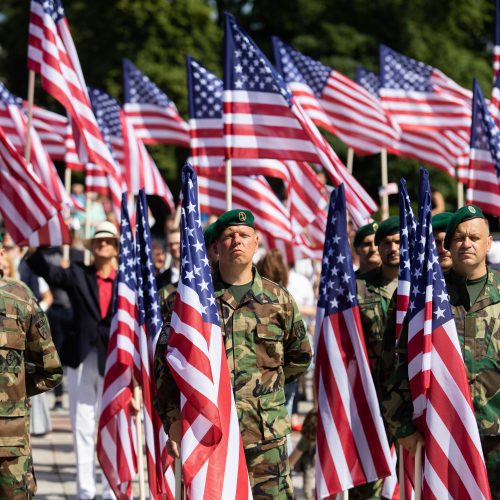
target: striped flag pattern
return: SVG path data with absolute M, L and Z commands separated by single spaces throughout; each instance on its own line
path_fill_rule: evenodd
M 57 161 L 64 161 L 66 152 L 65 139 L 68 125 L 68 121 L 66 117 L 57 113 L 45 109 L 39 106 L 34 105 L 32 109 L 32 123 L 37 132 L 44 147 L 52 160 Z M 27 102 L 25 100 L 22 105 L 27 113 L 28 108 Z
M 422 498 L 491 498 L 476 419 L 474 414 L 465 367 L 445 283 L 437 254 L 432 231 L 432 212 L 428 172 L 421 168 L 419 191 L 419 206 L 414 253 L 412 261 L 412 280 L 408 315 L 409 319 L 408 336 L 408 374 L 413 403 L 414 419 L 425 439 L 423 463 L 423 477 Z
M 127 198 L 125 192 L 122 198 L 121 211 L 120 249 L 115 297 L 113 304 L 113 312 L 104 377 L 103 390 L 98 428 L 97 456 L 107 480 L 118 499 L 132 498 L 132 482 L 137 472 L 137 452 L 136 429 L 130 410 L 133 396 L 133 380 L 135 352 L 135 340 L 137 325 L 137 288 L 135 267 L 135 247 L 127 207 Z
M 278 69 L 285 79 L 293 95 L 315 124 L 340 138 L 343 142 L 360 154 L 373 154 L 391 146 L 400 136 L 399 127 L 392 122 L 378 101 L 360 85 L 340 73 L 301 53 L 274 37 L 273 42 L 276 63 Z
M 497 106 L 496 99 L 492 99 L 492 103 L 489 110 L 478 82 L 474 80 L 473 116 L 471 129 L 470 160 L 468 172 L 467 193 L 467 201 L 481 207 L 485 212 L 500 217 L 500 122 L 499 118 L 500 110 Z M 498 96 L 499 90 L 495 85 L 493 93 Z
M 168 97 L 150 78 L 143 73 L 128 59 L 123 59 L 124 92 L 124 111 L 129 121 L 135 130 L 138 138 L 146 144 L 173 144 L 189 148 L 189 126 L 179 114 L 175 104 Z
M 53 246 L 71 243 L 71 236 L 62 216 L 57 203 L 37 177 L 29 170 L 23 158 L 8 139 L 2 128 L 0 127 L 0 183 L 0 210 L 7 231 L 18 245 L 27 243 L 31 246 L 39 246 L 44 245 Z
M 300 105 L 289 92 L 284 81 L 250 37 L 241 29 L 231 15 L 226 14 L 225 33 L 226 46 L 225 51 L 224 92 L 223 96 L 224 110 L 223 116 L 227 158 L 272 158 L 282 160 L 307 161 L 322 164 L 336 186 L 344 182 L 346 186 L 346 195 L 352 218 L 359 225 L 363 224 L 377 206 L 363 188 L 348 171 Z
M 318 403 L 316 467 L 316 497 L 325 498 L 358 485 L 377 480 L 393 473 L 390 451 L 369 366 L 356 297 L 356 286 L 347 234 L 346 211 L 343 184 L 331 195 L 317 309 L 315 344 L 315 385 Z
M 86 86 L 77 53 L 64 12 L 61 0 L 31 0 L 31 10 L 29 24 L 28 49 L 28 68 L 41 75 L 42 87 L 57 100 L 62 104 L 72 118 L 74 124 L 79 133 L 78 139 L 83 142 L 89 162 L 99 166 L 110 175 L 115 175 L 115 164 L 110 152 L 106 146 L 91 108 Z M 120 202 L 118 198 L 118 212 L 120 209 Z
M 181 252 L 182 264 L 181 276 L 174 305 L 168 341 L 167 361 L 181 394 L 181 420 L 182 426 L 181 459 L 189 498 L 206 498 L 243 499 L 251 497 L 250 486 L 224 347 L 221 334 L 219 319 L 198 210 L 197 181 L 193 168 L 186 162 L 182 174 Z

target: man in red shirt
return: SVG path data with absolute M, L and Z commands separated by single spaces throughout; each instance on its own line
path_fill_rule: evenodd
M 73 331 L 68 331 L 62 361 L 68 368 L 67 376 L 70 411 L 77 468 L 77 494 L 79 499 L 90 499 L 95 497 L 96 490 L 95 479 L 95 441 L 99 402 L 101 394 L 111 319 L 111 309 L 119 241 L 117 229 L 111 222 L 105 221 L 96 225 L 93 238 L 85 241 L 85 247 L 91 251 L 94 263 L 88 266 L 80 263 L 73 263 L 66 269 L 49 264 L 38 250 L 27 259 L 28 264 L 36 274 L 43 277 L 49 285 L 59 286 L 67 291 L 73 310 Z M 103 498 L 113 498 L 111 491 L 103 474 Z

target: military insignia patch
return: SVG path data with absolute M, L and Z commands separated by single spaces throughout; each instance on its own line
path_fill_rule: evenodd
M 7 364 L 10 365 L 14 364 L 15 360 L 15 356 L 13 352 L 11 351 L 9 351 L 6 357 Z
M 374 223 L 373 223 L 372 227 L 374 231 L 377 231 L 379 226 L 378 225 L 376 222 Z
M 476 212 L 476 211 L 475 207 L 471 206 L 468 206 L 468 209 L 470 213 L 475 214 Z
M 241 222 L 245 221 L 246 219 L 246 213 L 242 211 L 241 210 L 238 214 L 238 217 Z
M 164 326 L 161 331 L 157 342 L 159 344 L 164 345 L 168 343 L 168 333 L 170 328 L 170 324 L 166 327 Z
M 49 328 L 48 323 L 41 318 L 37 321 L 36 326 L 37 329 L 40 335 L 43 339 L 46 339 L 49 333 Z

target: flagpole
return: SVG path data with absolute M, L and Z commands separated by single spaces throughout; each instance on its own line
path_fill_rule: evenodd
M 28 106 L 27 129 L 27 135 L 26 139 L 24 156 L 26 161 L 26 164 L 30 164 L 31 145 L 31 133 L 32 119 L 34 99 L 35 79 L 35 72 L 32 70 L 29 71 L 28 88 L 28 93 L 27 98 Z
M 404 453 L 403 447 L 400 444 L 399 449 L 399 461 L 398 465 L 399 473 L 399 488 L 400 492 L 399 494 L 399 498 L 404 500 L 405 498 L 405 471 L 403 459 Z
M 381 215 L 381 220 L 388 218 L 389 214 L 389 204 L 388 195 L 385 191 L 388 183 L 388 174 L 387 155 L 387 151 L 385 148 L 381 150 L 381 183 L 384 190 L 384 195 L 383 193 L 382 200 Z
M 464 206 L 464 184 L 460 182 L 458 182 L 457 185 L 457 208 L 462 208 L 460 207 Z
M 348 500 L 349 496 L 349 490 L 344 490 L 342 493 L 342 500 Z
M 232 170 L 231 159 L 225 159 L 225 167 L 226 189 L 226 210 L 228 211 L 232 209 Z
M 143 445 L 143 437 L 141 421 L 141 413 L 140 411 L 142 407 L 141 396 L 141 392 L 139 384 L 134 379 L 134 405 L 137 411 L 136 415 L 134 417 L 137 435 L 137 451 L 138 463 L 137 461 L 139 480 L 139 500 L 145 500 L 145 479 L 144 468 Z
M 65 168 L 64 177 L 64 183 L 66 192 L 69 194 L 71 193 L 71 182 L 72 174 L 71 170 L 67 167 Z M 67 261 L 69 261 L 70 255 L 70 246 L 69 244 L 65 244 L 64 246 L 63 244 L 63 258 Z M 69 217 L 69 215 L 70 211 L 68 208 L 67 213 Z
M 86 212 L 85 223 L 84 238 L 89 240 L 90 236 L 90 225 L 91 227 L 90 212 L 91 196 L 89 191 L 87 191 L 86 196 L 86 203 L 85 208 Z M 87 249 L 85 249 L 84 256 L 84 264 L 89 266 L 90 262 L 90 251 Z
M 354 153 L 353 148 L 349 147 L 347 151 L 347 168 L 350 174 L 351 173 L 352 175 L 353 167 L 353 163 Z
M 182 466 L 180 458 L 175 458 L 174 462 L 175 484 L 175 500 L 183 500 L 183 495 L 182 472 Z M 180 453 L 180 444 L 178 448 Z
M 415 482 L 414 491 L 414 500 L 421 500 L 422 490 L 422 454 L 423 444 L 420 440 L 417 445 L 415 456 L 415 463 L 414 484 Z

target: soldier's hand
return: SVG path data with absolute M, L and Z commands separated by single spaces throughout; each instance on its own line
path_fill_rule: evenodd
M 398 443 L 410 453 L 410 455 L 414 456 L 416 452 L 418 443 L 424 443 L 424 439 L 421 433 L 417 431 L 410 435 L 403 438 L 398 438 Z
M 171 457 L 175 458 L 180 458 L 179 447 L 181 436 L 181 424 L 180 419 L 171 425 L 169 431 L 169 439 L 166 445 L 167 451 Z

